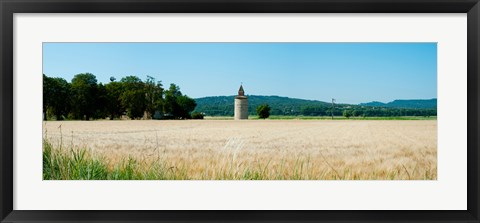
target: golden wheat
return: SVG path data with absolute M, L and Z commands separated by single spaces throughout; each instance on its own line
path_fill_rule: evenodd
M 130 156 L 146 164 L 163 161 L 174 171 L 182 171 L 187 179 L 302 179 L 306 180 L 321 179 L 358 179 L 362 180 L 373 179 L 411 179 L 420 180 L 437 178 L 437 122 L 433 120 L 417 120 L 413 121 L 397 120 L 249 120 L 242 121 L 224 120 L 192 120 L 160 121 L 150 120 L 124 121 L 44 121 L 44 137 L 56 146 L 69 147 L 83 147 L 108 158 L 112 164 Z

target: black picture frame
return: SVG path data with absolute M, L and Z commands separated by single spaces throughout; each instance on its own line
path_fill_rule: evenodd
M 84 0 L 0 0 L 1 21 L 0 88 L 0 126 L 0 158 L 1 162 L 0 169 L 0 222 L 200 222 L 223 222 L 227 221 L 244 222 L 386 222 L 392 221 L 401 222 L 479 222 L 479 163 L 479 93 L 479 71 L 480 7 L 479 0 L 308 0 L 145 0 Z M 14 101 L 13 88 L 13 13 L 178 13 L 176 12 L 191 13 L 467 13 L 468 69 L 467 68 L 468 114 L 468 161 L 467 165 L 468 185 L 467 189 L 468 197 L 467 210 L 409 211 L 270 211 L 116 211 L 31 211 L 13 210 L 13 119 L 14 115 L 13 106 Z

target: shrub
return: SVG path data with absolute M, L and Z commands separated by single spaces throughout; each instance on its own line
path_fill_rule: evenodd
M 343 116 L 347 118 L 347 119 L 351 117 L 352 115 L 352 111 L 348 110 L 344 110 L 343 112 Z
M 268 104 L 263 104 L 259 106 L 258 106 L 256 110 L 257 114 L 259 117 L 260 118 L 265 119 L 269 117 L 270 115 L 270 109 L 271 109 Z
M 199 112 L 194 112 L 191 114 L 191 118 L 194 119 L 204 119 L 204 114 L 203 114 Z

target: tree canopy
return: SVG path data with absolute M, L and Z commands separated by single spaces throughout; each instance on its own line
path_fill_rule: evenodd
M 132 119 L 143 119 L 159 118 L 184 119 L 191 118 L 191 114 L 196 106 L 195 100 L 181 93 L 179 88 L 176 84 L 171 84 L 169 89 L 165 90 L 161 82 L 150 76 L 144 81 L 136 76 L 128 76 L 121 78 L 119 82 L 113 75 L 108 84 L 98 83 L 95 75 L 88 73 L 82 73 L 74 76 L 70 84 L 64 78 L 54 78 L 43 75 L 43 105 L 44 119 L 54 119 L 58 120 L 67 119 L 87 120 L 108 118 L 111 119 L 118 119 L 125 115 Z
M 82 73 L 74 76 L 71 82 L 72 108 L 72 114 L 75 119 L 82 119 L 89 120 L 95 112 L 98 100 L 97 90 L 97 79 L 93 74 L 89 73 Z M 52 100 L 58 100 L 56 97 Z
M 259 106 L 256 108 L 257 116 L 258 114 L 259 118 L 264 119 L 268 118 L 270 115 L 270 109 L 271 109 L 269 105 L 267 104 L 263 104 Z
M 71 98 L 71 86 L 68 82 L 61 78 L 50 78 L 43 74 L 43 101 L 44 119 L 46 120 L 47 116 L 46 115 L 47 108 L 54 115 L 56 116 L 58 120 L 62 120 L 68 113 L 71 107 L 70 96 Z

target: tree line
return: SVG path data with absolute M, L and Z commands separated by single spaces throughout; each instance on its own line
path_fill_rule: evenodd
M 274 104 L 269 112 L 270 115 L 281 116 L 331 116 L 333 112 L 333 116 L 358 117 L 388 117 L 411 116 L 423 116 L 428 117 L 437 115 L 436 109 L 421 109 L 399 108 L 370 107 L 362 106 L 347 106 L 339 105 L 334 107 L 334 108 L 321 105 L 315 106 L 305 106 L 295 107 L 286 105 L 281 107 L 276 107 Z M 205 105 L 195 111 L 211 116 L 233 116 L 233 102 L 232 105 L 227 106 L 221 105 Z M 257 114 L 255 105 L 250 105 L 248 110 L 250 115 Z
M 108 118 L 112 120 L 127 116 L 131 119 L 180 119 L 199 118 L 203 118 L 202 114 L 192 113 L 196 106 L 195 100 L 183 94 L 178 86 L 172 83 L 168 89 L 164 89 L 161 81 L 156 81 L 154 77 L 148 76 L 144 82 L 136 76 L 127 76 L 118 81 L 113 77 L 110 78 L 110 82 L 106 84 L 101 83 L 97 83 L 96 76 L 90 73 L 82 73 L 74 76 L 70 83 L 63 78 L 53 77 L 49 77 L 43 74 L 43 106 L 44 120 L 51 119 L 62 120 L 66 119 L 75 120 L 82 120 L 103 119 Z
M 423 116 L 428 117 L 437 115 L 436 109 L 424 109 L 402 108 L 373 107 L 367 106 L 357 106 L 347 105 L 349 106 L 342 105 L 334 106 L 336 107 L 316 106 L 301 106 L 298 112 L 293 112 L 298 115 L 309 116 L 328 116 L 333 114 L 334 116 L 357 117 L 387 117 L 410 116 Z
M 436 116 L 437 112 L 436 108 L 400 108 L 376 106 L 353 105 L 347 104 L 336 104 L 332 107 L 331 103 L 298 99 L 274 96 L 263 96 L 249 95 L 249 108 L 248 110 L 250 115 L 255 115 L 257 107 L 263 104 L 268 104 L 271 108 L 268 114 L 278 116 L 331 116 L 333 112 L 333 116 L 363 117 L 387 117 L 410 116 Z M 209 116 L 233 116 L 234 106 L 234 96 L 219 96 L 215 97 L 209 97 L 196 99 L 197 105 L 195 111 L 203 113 Z

